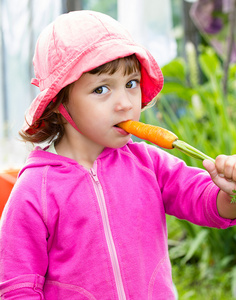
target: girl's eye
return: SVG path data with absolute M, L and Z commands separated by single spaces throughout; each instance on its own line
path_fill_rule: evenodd
M 101 86 L 97 88 L 94 90 L 94 93 L 99 94 L 106 94 L 108 92 L 108 88 L 104 86 Z
M 126 85 L 127 88 L 134 88 L 138 86 L 139 82 L 138 80 L 133 80 L 129 81 Z

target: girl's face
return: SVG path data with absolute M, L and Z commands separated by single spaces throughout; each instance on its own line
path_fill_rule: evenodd
M 111 75 L 106 73 L 98 74 L 85 73 L 73 84 L 67 106 L 68 111 L 82 134 L 78 133 L 78 138 L 80 137 L 82 142 L 87 142 L 94 147 L 98 147 L 102 151 L 104 147 L 117 148 L 124 146 L 130 138 L 130 134 L 121 129 L 116 126 L 120 122 L 128 120 L 132 120 L 139 121 L 141 110 L 141 90 L 140 86 L 141 74 L 139 70 L 131 74 L 124 75 L 124 62 L 121 62 L 117 71 Z M 65 126 L 65 134 L 70 134 L 70 131 L 76 130 L 71 126 Z

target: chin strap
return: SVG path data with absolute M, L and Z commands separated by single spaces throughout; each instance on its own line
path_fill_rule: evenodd
M 73 120 L 70 115 L 66 109 L 63 104 L 60 104 L 58 108 L 59 110 L 59 111 L 66 120 L 79 132 L 81 133 L 80 131 Z

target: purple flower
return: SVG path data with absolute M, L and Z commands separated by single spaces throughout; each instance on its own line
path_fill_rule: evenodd
M 190 11 L 190 15 L 192 19 L 196 26 L 203 35 L 207 36 L 209 42 L 219 55 L 225 56 L 225 45 L 228 41 L 228 36 L 229 32 L 226 30 L 221 32 L 222 28 L 228 25 L 226 19 L 229 23 L 229 14 L 232 8 L 231 5 L 231 0 L 199 0 L 193 4 Z M 233 49 L 231 55 L 231 62 L 236 62 L 236 44 L 234 41 Z
M 221 19 L 219 18 L 212 18 L 210 24 L 205 28 L 205 32 L 211 34 L 215 34 L 219 32 L 222 28 L 223 27 L 223 23 Z
M 215 34 L 219 32 L 222 28 L 223 26 L 223 22 L 219 17 L 215 16 L 215 12 L 222 12 L 222 8 L 223 0 L 200 0 L 193 4 L 193 5 L 191 9 L 191 16 L 197 27 L 202 31 L 209 34 Z

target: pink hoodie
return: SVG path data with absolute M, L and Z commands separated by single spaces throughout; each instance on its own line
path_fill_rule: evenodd
M 200 225 L 221 228 L 235 225 L 236 221 L 224 219 L 218 215 L 216 204 L 218 189 L 204 170 L 188 167 L 182 161 L 166 152 L 145 143 L 135 143 L 131 142 L 119 149 L 105 149 L 95 162 L 92 169 L 87 170 L 73 160 L 38 149 L 31 153 L 25 166 L 22 171 L 3 213 L 0 240 L 0 291 L 1 299 L 38 299 L 57 300 L 64 299 L 77 300 L 88 299 L 107 300 L 128 299 L 133 300 L 174 299 L 172 284 L 170 260 L 168 254 L 167 233 L 165 213 Z

